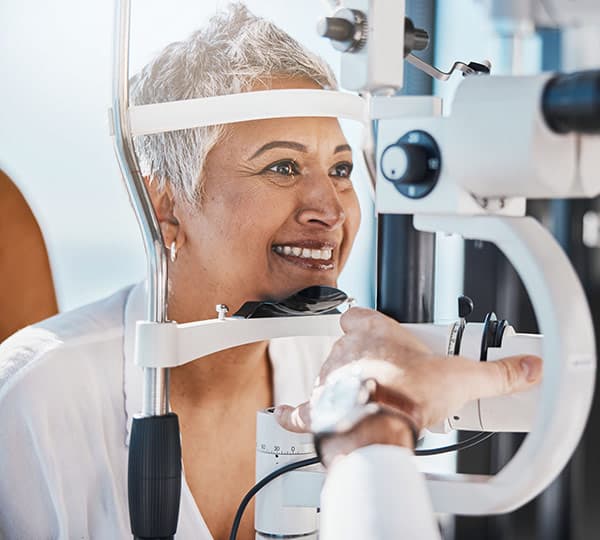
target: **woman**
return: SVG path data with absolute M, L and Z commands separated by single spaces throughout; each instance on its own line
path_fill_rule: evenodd
M 215 317 L 214 305 L 225 302 L 233 313 L 247 300 L 284 297 L 311 284 L 334 285 L 350 251 L 361 217 L 351 180 L 352 154 L 335 118 L 297 118 L 264 120 L 142 137 L 137 148 L 169 257 L 169 318 L 180 323 Z M 126 484 L 127 446 L 131 416 L 141 411 L 141 375 L 132 361 L 134 321 L 144 318 L 144 289 L 140 284 L 97 303 L 54 318 L 16 334 L 4 344 L 0 357 L 4 369 L 0 385 L 0 460 L 8 474 L 0 475 L 0 533 L 7 538 L 129 538 Z M 226 538 L 239 501 L 254 481 L 255 411 L 280 402 L 295 405 L 308 398 L 316 376 L 331 347 L 331 339 L 283 339 L 231 349 L 171 370 L 171 406 L 180 419 L 185 474 L 177 538 Z M 273 88 L 324 88 L 336 86 L 329 67 L 275 26 L 250 14 L 243 6 L 234 5 L 184 42 L 171 44 L 136 77 L 132 86 L 132 103 L 142 104 Z M 239 538 L 254 538 L 251 509 L 246 515 Z

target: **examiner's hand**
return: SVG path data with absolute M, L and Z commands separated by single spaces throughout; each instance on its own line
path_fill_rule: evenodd
M 376 379 L 382 386 L 406 395 L 416 403 L 424 427 L 431 426 L 459 410 L 463 405 L 472 400 L 523 391 L 538 383 L 541 378 L 542 366 L 540 357 L 526 356 L 515 356 L 491 362 L 475 362 L 462 357 L 437 356 L 405 328 L 394 320 L 376 311 L 356 307 L 348 310 L 341 318 L 341 325 L 345 335 L 337 341 L 322 368 L 316 386 L 317 390 L 332 372 L 352 362 L 359 362 L 362 377 Z M 280 424 L 289 430 L 303 432 L 310 431 L 310 401 L 295 408 L 284 405 L 277 407 L 276 412 Z M 388 429 L 390 442 L 401 444 L 408 437 L 393 433 L 389 421 L 364 421 L 365 426 L 360 426 L 360 441 L 356 446 L 387 441 L 381 430 Z

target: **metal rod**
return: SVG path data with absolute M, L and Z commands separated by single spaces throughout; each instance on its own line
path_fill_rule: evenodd
M 441 81 L 447 81 L 455 71 L 460 71 L 468 75 L 475 73 L 475 70 L 463 62 L 458 61 L 454 63 L 448 72 L 444 72 L 438 69 L 417 57 L 410 52 L 405 58 L 410 63 L 418 69 L 430 76 Z
M 148 289 L 147 320 L 155 322 L 167 322 L 167 260 L 161 231 L 136 158 L 129 122 L 129 53 L 131 9 L 130 0 L 116 0 L 115 32 L 113 70 L 112 128 L 114 132 L 114 146 L 119 165 L 143 238 L 148 267 Z M 147 416 L 162 415 L 169 412 L 169 369 L 144 368 L 143 402 L 142 415 Z

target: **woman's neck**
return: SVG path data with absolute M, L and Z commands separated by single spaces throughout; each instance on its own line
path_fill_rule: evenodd
M 190 407 L 202 407 L 209 406 L 211 410 L 223 413 L 230 409 L 238 409 L 245 404 L 258 408 L 271 406 L 272 402 L 272 380 L 271 367 L 268 354 L 268 342 L 260 342 L 224 350 L 196 360 L 171 370 L 171 401 Z
M 176 402 L 187 407 L 195 407 L 209 405 L 211 410 L 217 410 L 223 413 L 230 407 L 238 408 L 243 404 L 256 408 L 271 406 L 272 402 L 272 384 L 271 367 L 268 354 L 268 342 L 264 341 L 227 349 L 195 360 L 171 370 L 171 400 L 175 408 Z M 169 318 L 180 323 L 217 318 L 214 309 L 216 297 L 222 297 L 213 290 L 210 298 L 200 299 L 189 294 L 173 294 L 169 301 Z

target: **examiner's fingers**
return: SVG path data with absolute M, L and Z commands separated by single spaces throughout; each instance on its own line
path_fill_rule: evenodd
M 538 383 L 542 376 L 542 359 L 535 356 L 512 356 L 497 361 L 477 362 L 472 364 L 472 374 L 475 379 L 470 381 L 473 394 L 472 399 L 498 396 L 523 391 Z
M 362 340 L 367 340 L 371 341 L 378 337 L 384 340 L 392 340 L 396 342 L 396 348 L 399 344 L 405 349 L 410 349 L 426 353 L 430 352 L 427 346 L 419 340 L 416 336 L 400 323 L 384 314 L 372 309 L 356 307 L 352 307 L 341 316 L 340 325 L 346 336 L 344 337 L 353 336 Z
M 383 322 L 386 318 L 383 314 L 371 309 L 359 307 L 352 307 L 343 314 L 340 319 L 340 325 L 345 334 L 355 331 L 364 331 L 366 323 L 370 325 L 375 324 L 373 321 Z
M 305 402 L 297 407 L 293 407 L 288 405 L 280 405 L 276 407 L 274 411 L 276 418 L 280 425 L 289 431 L 297 432 L 299 433 L 310 432 L 310 402 Z

